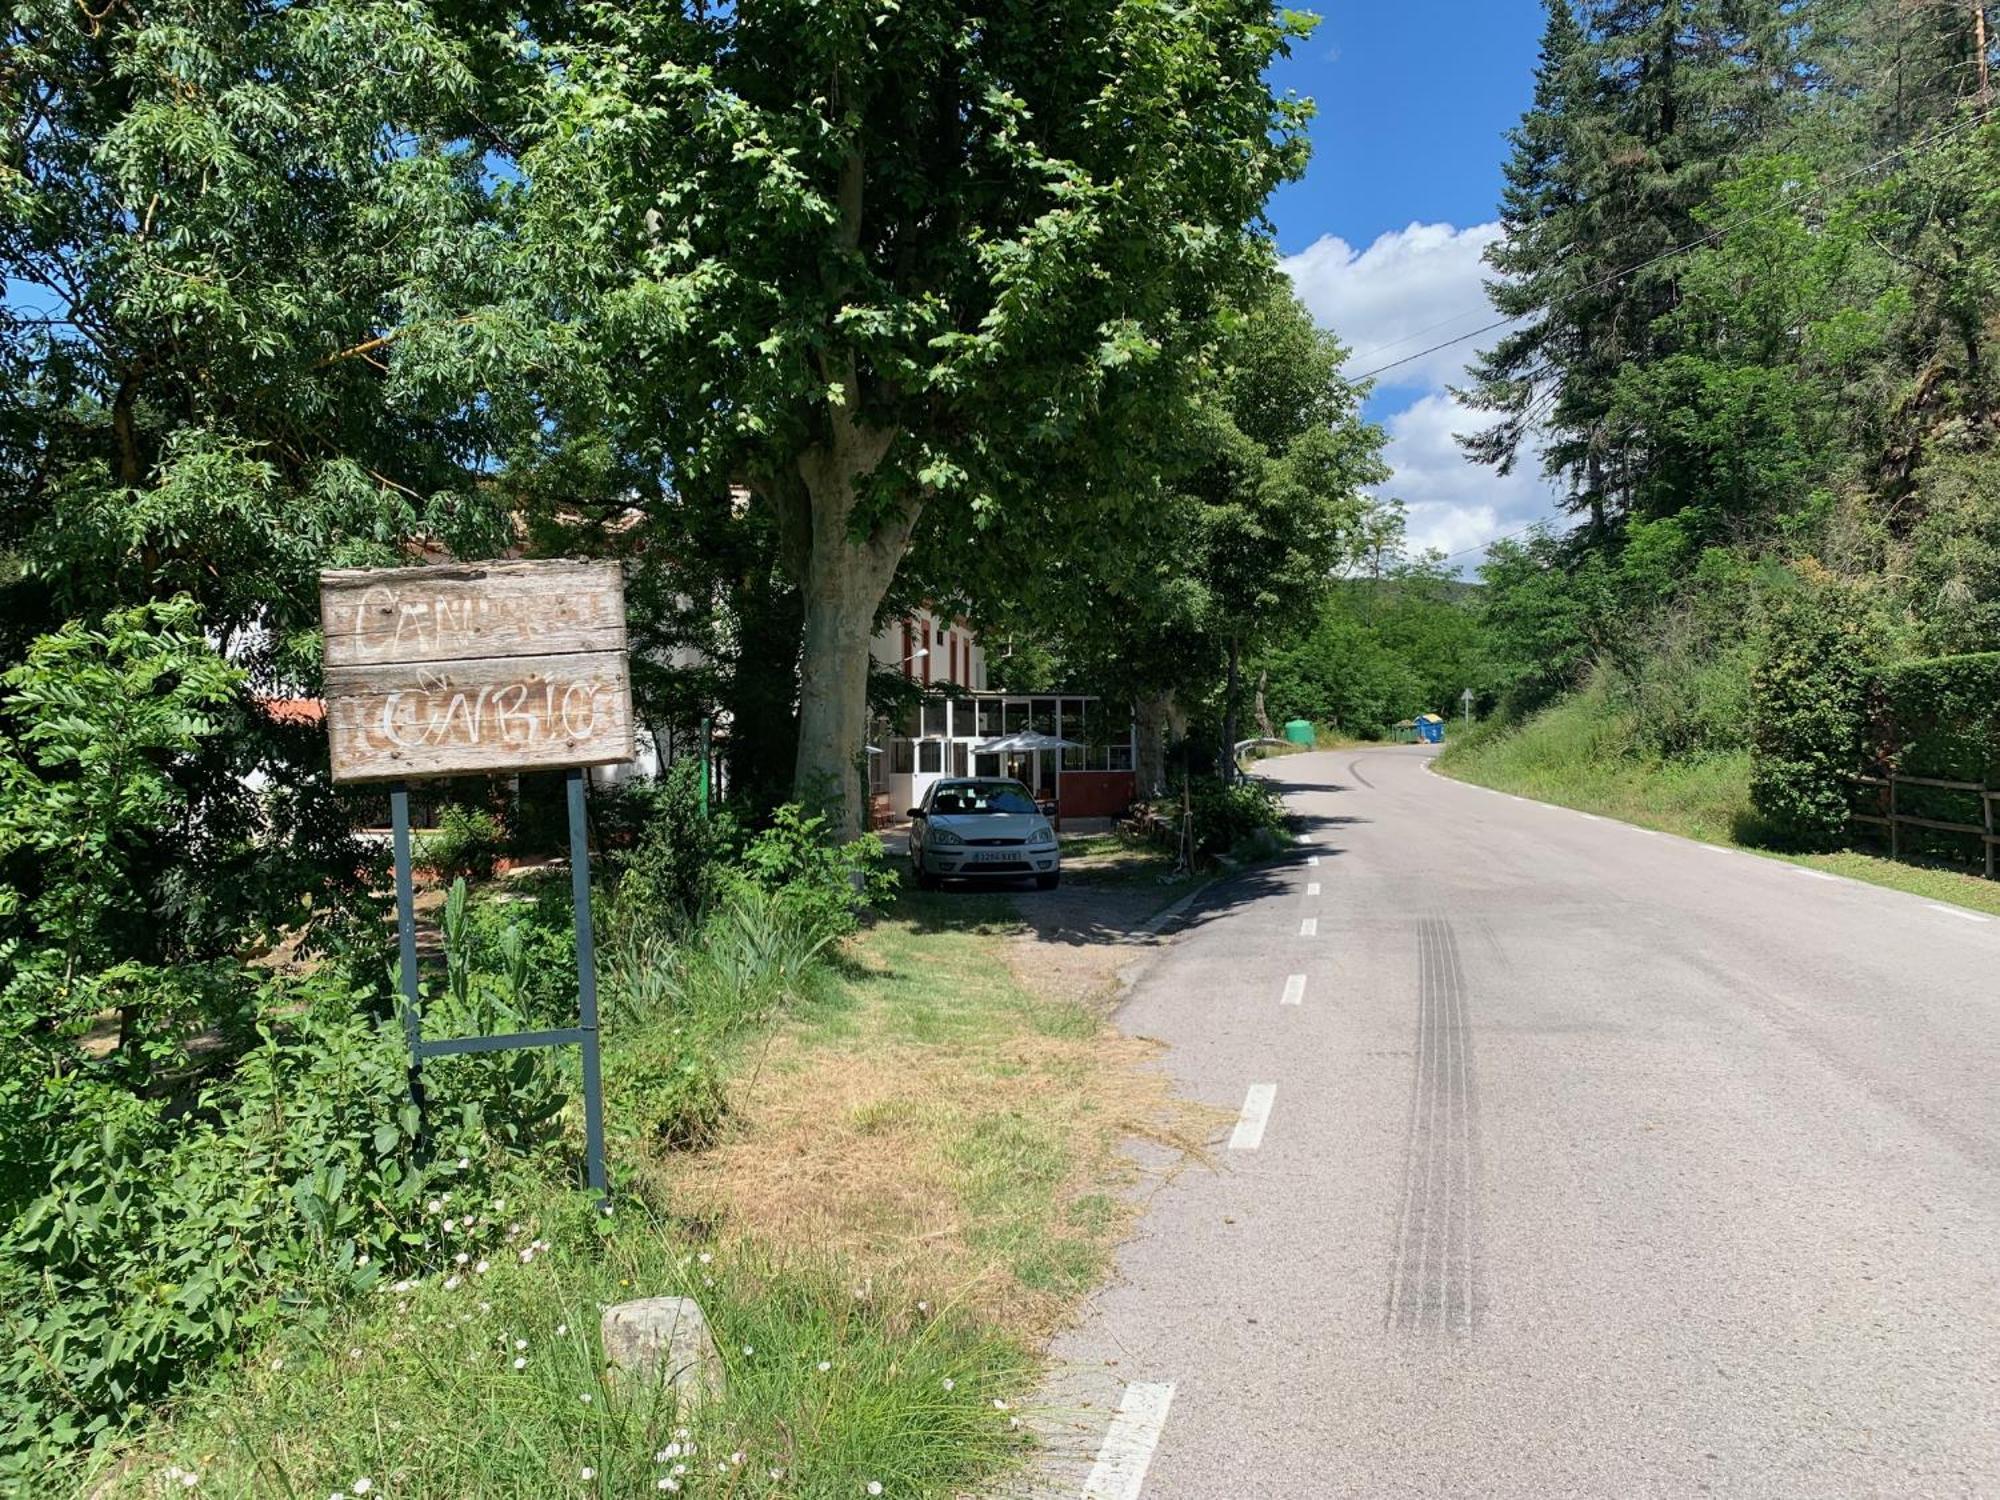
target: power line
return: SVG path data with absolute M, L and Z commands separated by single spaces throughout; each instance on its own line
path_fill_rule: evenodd
M 1577 290 L 1573 295 L 1584 295 L 1651 268 L 1673 258 L 1713 243 L 1732 230 L 1795 208 L 1794 202 L 1785 202 L 1715 227 L 1697 238 L 1658 253 L 1647 260 L 1607 274 Z M 1877 169 L 1910 152 L 1936 145 L 1982 122 L 1978 115 L 1968 115 L 1964 119 L 1895 149 L 1878 158 L 1832 178 L 1810 190 L 1813 197 L 1822 196 L 1836 186 Z M 1526 313 L 1496 319 L 1471 330 L 1348 378 L 1355 382 L 1364 381 L 1518 321 L 1530 315 Z

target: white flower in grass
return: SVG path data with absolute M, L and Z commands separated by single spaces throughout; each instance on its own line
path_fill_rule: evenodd
M 733 1466 L 741 1466 L 745 1460 L 746 1456 L 744 1452 L 739 1450 L 731 1455 L 729 1462 Z
M 194 1488 L 200 1483 L 200 1477 L 197 1471 L 183 1471 L 180 1476 L 180 1482 L 184 1488 Z
M 451 1218 L 445 1218 L 442 1223 L 443 1230 L 448 1233 L 455 1232 L 458 1226 L 456 1221 Z
M 283 1357 L 277 1357 L 272 1360 L 270 1364 L 270 1369 L 275 1372 L 283 1370 L 284 1362 Z
M 769 1470 L 769 1477 L 774 1481 L 783 1479 L 784 1470 L 779 1467 L 774 1467 Z
M 526 1368 L 528 1361 L 524 1356 L 516 1357 L 513 1361 L 513 1368 L 518 1371 Z
M 580 1476 L 583 1480 L 588 1481 L 594 1480 L 596 1476 L 596 1471 L 591 1466 L 583 1466 L 580 1471 Z
M 526 1265 L 531 1263 L 534 1257 L 534 1250 L 531 1248 L 521 1250 L 518 1257 L 521 1264 Z
M 1009 1422 L 1010 1429 L 1019 1429 L 1021 1425 L 1021 1420 L 1017 1417 L 1010 1417 Z
M 580 1401 L 585 1404 L 590 1404 L 594 1398 L 592 1393 L 586 1392 L 580 1394 Z
M 662 1477 L 656 1481 L 656 1488 L 661 1491 L 668 1492 L 678 1492 L 681 1487 L 680 1483 L 677 1479 L 670 1477 Z
M 686 1440 L 690 1435 L 688 1427 L 682 1426 L 674 1429 L 674 1435 L 677 1439 Z
M 688 1471 L 688 1465 L 684 1462 L 673 1464 L 671 1472 L 675 1477 L 681 1477 L 686 1475 Z
M 994 1410 L 1003 1412 L 1008 1410 L 1008 1403 L 1001 1399 L 995 1398 L 992 1403 Z
M 350 1359 L 358 1360 L 363 1357 L 363 1350 L 359 1347 L 351 1347 L 347 1352 Z
M 370 1256 L 365 1253 L 358 1255 L 355 1263 L 358 1268 L 367 1266 L 370 1262 Z
M 818 1371 L 824 1373 L 830 1371 L 832 1367 L 831 1362 L 827 1360 L 823 1360 L 818 1363 L 817 1367 Z
M 338 1491 L 330 1493 L 329 1500 L 346 1500 L 346 1496 L 344 1492 Z
M 474 1265 L 474 1274 L 485 1275 L 490 1268 L 490 1263 L 486 1260 L 482 1259 Z
M 746 1344 L 743 1348 L 743 1354 L 747 1357 L 754 1356 L 755 1352 L 754 1347 Z
M 454 1258 L 454 1263 L 462 1266 L 468 1264 L 471 1258 L 468 1252 L 458 1252 Z
M 355 1495 L 365 1495 L 373 1489 L 373 1480 L 366 1476 L 356 1478 L 351 1487 Z
M 955 1379 L 947 1377 L 942 1380 L 942 1387 L 947 1392 L 952 1392 L 955 1388 Z
M 491 1205 L 494 1211 L 499 1212 L 504 1212 L 506 1204 L 505 1197 L 500 1197 L 493 1200 Z
M 702 1279 L 704 1287 L 712 1288 L 715 1284 L 714 1278 L 711 1276 L 704 1275 Z
M 655 1454 L 655 1461 L 661 1463 L 667 1463 L 679 1457 L 682 1450 L 680 1443 L 670 1443 Z
M 433 1215 L 441 1213 L 443 1208 L 443 1200 L 436 1198 L 429 1200 L 426 1206 L 426 1211 Z
M 566 1335 L 568 1331 L 566 1323 L 559 1323 L 554 1330 L 556 1336 L 560 1337 Z
M 490 1302 L 481 1300 L 478 1304 L 479 1311 L 483 1314 L 492 1312 L 492 1305 Z
M 917 1304 L 918 1312 L 927 1314 L 930 1310 L 930 1304 L 926 1301 L 920 1300 Z
M 869 1496 L 879 1496 L 884 1493 L 883 1486 L 880 1482 L 871 1480 L 866 1484 L 865 1491 Z
M 525 1350 L 528 1346 L 528 1341 L 525 1339 L 516 1339 L 513 1346 L 518 1350 Z
M 454 1274 L 447 1277 L 443 1283 L 444 1289 L 448 1291 L 455 1290 L 462 1284 L 462 1278 Z
M 701 1252 L 698 1257 L 699 1263 L 705 1265 L 711 1264 L 713 1259 L 712 1253 L 706 1252 Z
M 458 1159 L 457 1165 L 460 1170 L 468 1169 L 471 1164 L 468 1157 L 462 1157 Z

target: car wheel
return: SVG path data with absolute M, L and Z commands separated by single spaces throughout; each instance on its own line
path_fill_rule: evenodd
M 1060 882 L 1060 871 L 1047 874 L 1039 874 L 1034 877 L 1037 890 L 1046 891 L 1056 889 Z
M 913 858 L 912 865 L 915 882 L 918 888 L 925 891 L 936 890 L 939 885 L 938 878 L 927 869 L 921 858 Z

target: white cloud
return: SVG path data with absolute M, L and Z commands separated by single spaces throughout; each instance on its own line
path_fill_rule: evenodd
M 1348 370 L 1355 375 L 1413 355 L 1420 355 L 1377 378 L 1380 389 L 1414 389 L 1410 401 L 1382 419 L 1391 439 L 1385 454 L 1395 473 L 1381 493 L 1404 500 L 1409 508 L 1409 540 L 1413 551 L 1435 546 L 1454 554 L 1556 513 L 1555 489 L 1540 477 L 1538 456 L 1525 453 L 1515 472 L 1505 478 L 1464 458 L 1452 434 L 1476 430 L 1489 419 L 1460 405 L 1445 388 L 1464 381 L 1464 365 L 1491 336 L 1425 353 L 1426 348 L 1494 320 L 1484 292 L 1483 250 L 1501 234 L 1494 222 L 1466 227 L 1413 223 L 1358 250 L 1336 236 L 1326 236 L 1281 263 L 1317 323 L 1334 331 L 1353 352 Z M 1480 561 L 1477 551 L 1453 560 L 1468 572 Z
M 1476 430 L 1488 419 L 1463 407 L 1446 392 L 1435 390 L 1384 420 L 1390 439 L 1384 455 L 1395 475 L 1381 493 L 1403 500 L 1408 508 L 1408 539 L 1412 552 L 1434 547 L 1453 555 L 1523 528 L 1555 513 L 1554 488 L 1540 476 L 1538 458 L 1530 453 L 1507 477 L 1466 459 L 1454 434 Z M 1468 572 L 1481 558 L 1475 550 L 1453 560 Z

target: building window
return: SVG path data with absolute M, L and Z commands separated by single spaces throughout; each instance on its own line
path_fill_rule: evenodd
M 1115 771 L 1133 771 L 1133 752 L 1131 742 L 1127 741 L 1108 747 L 1108 769 Z
M 922 734 L 929 737 L 944 738 L 948 734 L 947 724 L 948 700 L 942 697 L 934 697 L 924 700 L 922 712 Z
M 1003 734 L 1003 705 L 999 699 L 983 699 L 978 702 L 977 716 L 978 722 L 978 735 L 982 738 L 996 738 Z
M 976 721 L 977 713 L 973 700 L 965 698 L 954 699 L 952 706 L 951 737 L 962 740 L 969 740 L 979 737 Z
M 1056 700 L 1052 698 L 1038 698 L 1032 701 L 1031 728 L 1038 733 L 1054 735 L 1056 726 Z
M 927 739 L 920 742 L 918 748 L 918 763 L 919 771 L 924 774 L 938 774 L 942 768 L 942 744 L 940 740 Z
M 1005 705 L 1005 733 L 1010 734 L 1026 731 L 1029 726 L 1029 706 L 1026 700 L 1006 700 Z
M 961 777 L 967 775 L 969 747 L 965 741 L 957 741 L 952 744 L 952 774 Z
M 867 755 L 869 775 L 870 790 L 879 791 L 884 788 L 886 776 L 885 755 L 877 753 Z
M 996 753 L 980 753 L 973 757 L 974 775 L 984 778 L 991 778 L 1000 776 L 1000 756 Z
M 898 737 L 891 742 L 892 773 L 900 775 L 910 774 L 913 766 L 912 742 L 909 738 Z

